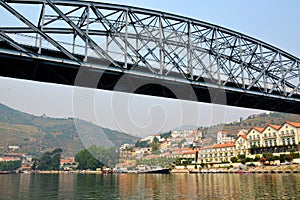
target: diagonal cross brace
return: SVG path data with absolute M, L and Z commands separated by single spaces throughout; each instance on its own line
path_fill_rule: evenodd
M 12 14 L 18 18 L 21 21 L 29 27 L 35 32 L 39 34 L 43 37 L 50 43 L 55 47 L 65 54 L 66 55 L 73 60 L 74 60 L 80 63 L 80 61 L 75 57 L 67 50 L 62 46 L 46 34 L 40 29 L 33 24 L 18 12 L 15 10 L 10 6 L 2 0 L 0 0 L 0 5 L 10 12 Z
M 106 58 L 112 63 L 121 69 L 123 68 L 118 64 L 109 56 L 107 52 L 106 52 L 98 45 L 85 33 L 76 25 L 56 6 L 49 0 L 46 0 L 48 4 L 56 13 L 60 15 L 62 19 L 66 21 L 76 32 L 81 39 L 89 44 L 89 45 L 94 51 L 96 53 L 100 56 L 104 56 Z

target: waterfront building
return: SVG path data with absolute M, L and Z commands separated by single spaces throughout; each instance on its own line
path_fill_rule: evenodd
M 230 158 L 234 156 L 236 156 L 236 152 L 235 143 L 227 143 L 225 144 L 217 144 L 210 146 L 205 146 L 200 149 L 199 154 L 199 159 L 201 163 L 213 163 L 230 162 Z
M 245 134 L 239 134 L 236 140 L 235 139 L 236 150 L 236 154 L 239 155 L 246 155 L 246 157 L 249 153 L 248 148 L 248 142 L 247 135 Z
M 217 134 L 217 144 L 222 144 L 233 141 L 234 139 L 234 137 L 230 136 L 228 132 L 224 131 L 219 131 Z
M 294 122 L 286 122 L 281 125 L 277 125 L 269 124 L 264 127 L 254 127 L 249 130 L 246 135 L 240 131 L 234 143 L 217 144 L 210 146 L 205 146 L 200 149 L 199 153 L 200 163 L 220 163 L 230 161 L 230 157 L 236 157 L 239 155 L 244 155 L 247 157 L 253 157 L 253 155 L 258 154 L 262 155 L 264 153 L 287 153 L 293 150 L 299 152 L 298 146 L 300 143 L 300 123 Z M 222 136 L 228 134 L 219 132 L 218 135 L 218 142 L 222 142 Z
M 264 129 L 261 134 L 261 147 L 270 147 L 277 146 L 279 138 L 278 131 L 280 128 L 280 126 L 276 125 L 268 124 Z
M 260 147 L 261 145 L 261 134 L 264 129 L 265 128 L 256 127 L 254 127 L 250 129 L 247 135 L 248 145 L 248 149 L 250 149 L 254 147 Z
M 278 136 L 279 134 L 278 141 L 279 139 L 278 143 L 281 145 L 292 145 L 299 144 L 300 138 L 300 123 L 292 122 L 285 122 L 280 128 L 278 131 Z

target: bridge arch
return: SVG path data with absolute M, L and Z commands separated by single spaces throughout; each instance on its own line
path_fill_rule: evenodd
M 0 0 L 0 4 L 7 12 L 7 16 L 13 18 L 16 23 L 9 26 L 0 23 L 0 56 L 3 66 L 0 70 L 0 75 L 4 76 L 63 84 L 74 85 L 79 68 L 84 67 L 91 74 L 99 72 L 102 76 L 97 87 L 101 89 L 113 90 L 118 81 L 125 73 L 137 78 L 152 78 L 192 86 L 199 102 L 213 102 L 208 91 L 226 92 L 226 104 L 234 106 L 281 111 L 295 113 L 300 113 L 299 79 L 300 75 L 299 58 L 269 44 L 235 31 L 198 20 L 158 11 L 128 6 L 84 1 L 66 0 Z M 33 8 L 35 14 L 28 18 L 19 5 Z M 144 93 L 157 95 L 154 90 L 150 90 Z M 163 93 L 161 96 L 174 98 Z

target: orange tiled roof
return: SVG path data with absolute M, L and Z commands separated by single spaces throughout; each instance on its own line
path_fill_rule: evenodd
M 193 150 L 191 151 L 187 151 L 182 153 L 186 155 L 187 154 L 194 154 L 198 151 L 197 150 Z
M 247 135 L 245 134 L 240 134 L 239 136 L 247 140 Z
M 287 123 L 297 128 L 300 128 L 300 123 L 296 122 L 291 122 L 287 121 L 284 123 Z
M 235 143 L 228 143 L 224 144 L 216 144 L 212 147 L 214 148 L 218 148 L 231 147 L 235 147 Z
M 254 129 L 261 133 L 264 129 L 265 128 L 257 127 L 253 127 L 251 130 L 250 128 L 250 132 L 252 129 Z
M 19 161 L 20 159 L 19 158 L 7 157 L 0 157 L 0 161 Z
M 282 127 L 281 126 L 270 124 L 267 125 L 273 128 L 273 129 L 278 130 Z

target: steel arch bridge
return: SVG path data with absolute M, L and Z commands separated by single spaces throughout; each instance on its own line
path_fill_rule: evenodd
M 80 70 L 85 71 L 78 86 L 89 87 L 96 87 L 102 89 L 113 90 L 122 77 L 126 76 L 129 82 L 148 80 L 147 84 L 135 89 L 136 93 L 176 98 L 172 89 L 165 87 L 160 83 L 165 82 L 176 86 L 180 92 L 181 87 L 187 85 L 195 92 L 197 101 L 225 104 L 233 106 L 270 110 L 294 113 L 300 113 L 300 75 L 299 58 L 266 43 L 240 33 L 218 26 L 197 20 L 163 12 L 121 5 L 72 0 L 0 0 L 0 11 L 6 20 L 0 20 L 0 75 L 2 76 L 69 85 L 76 85 L 76 80 L 80 75 Z M 226 103 L 216 100 L 220 93 L 226 94 Z M 194 100 L 189 97 L 179 97 L 183 99 Z M 211 93 L 215 93 L 217 98 L 212 98 Z M 132 87 L 127 85 L 122 91 L 127 91 L 126 87 Z M 96 85 L 90 81 L 97 81 Z

